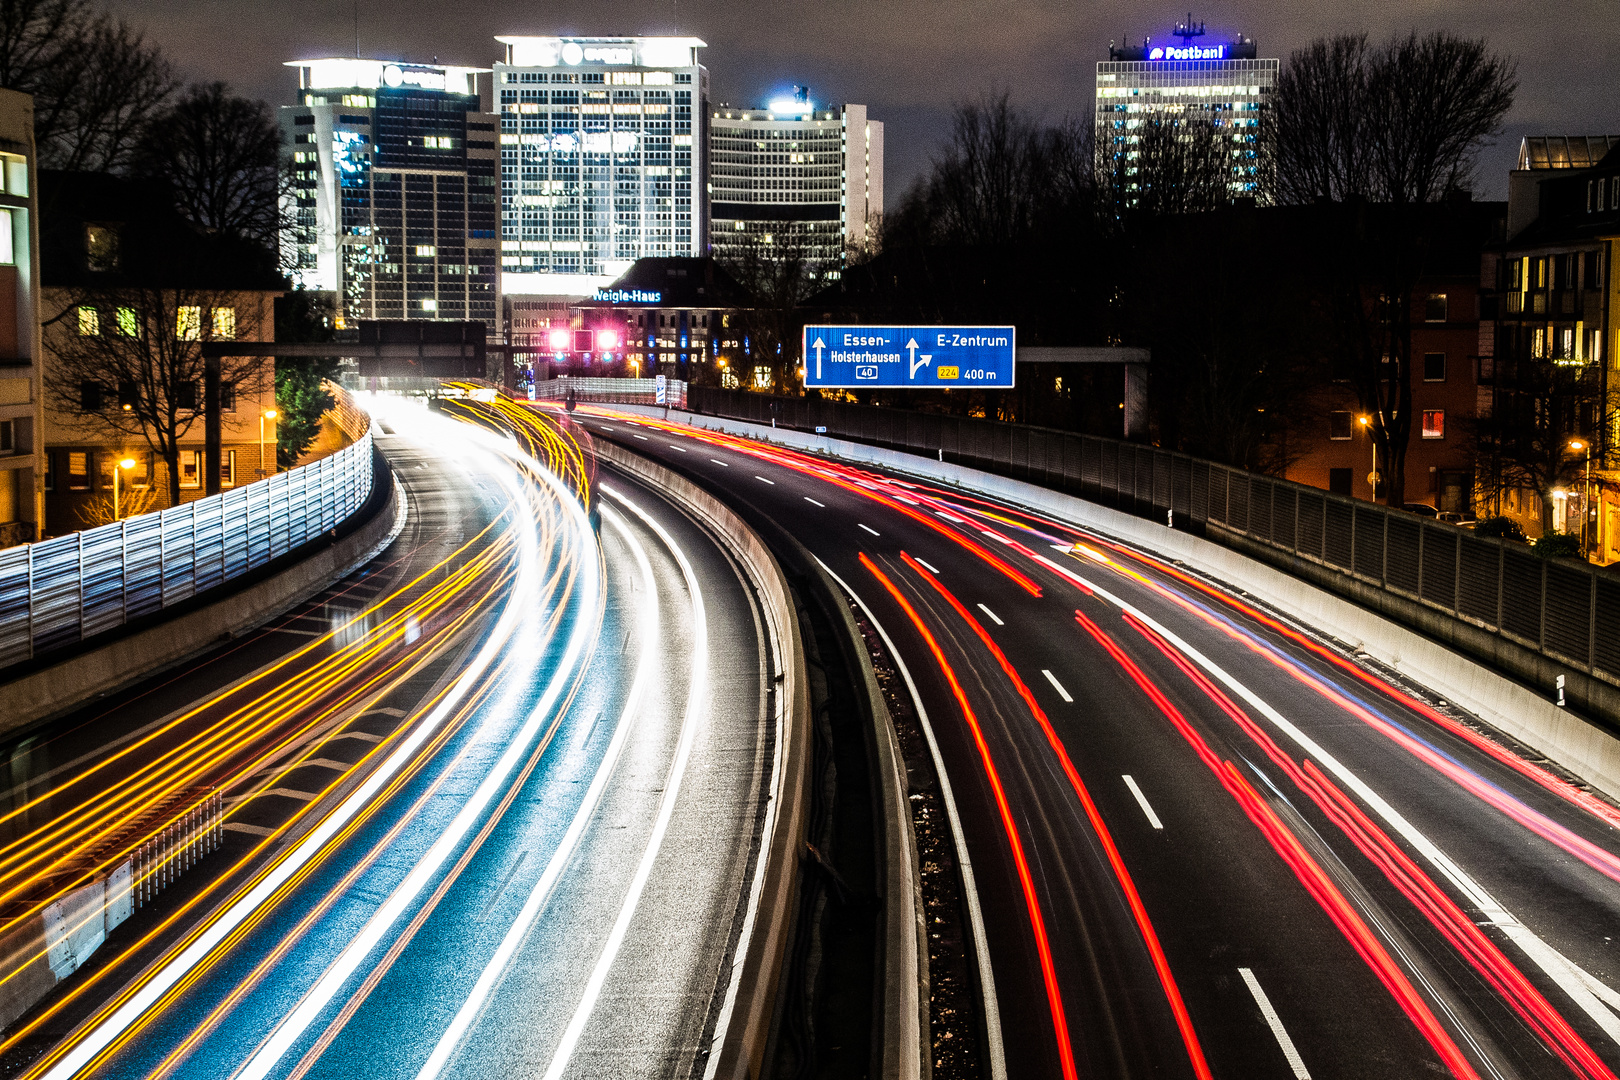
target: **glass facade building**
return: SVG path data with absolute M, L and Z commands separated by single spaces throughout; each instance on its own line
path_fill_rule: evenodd
M 496 118 L 481 104 L 478 69 L 346 59 L 291 62 L 299 72 L 299 103 L 279 110 L 293 177 L 283 247 L 297 285 L 333 295 L 341 323 L 364 319 L 477 319 L 495 327 L 498 263 Z
M 498 37 L 507 52 L 493 70 L 500 124 L 501 266 L 504 293 L 585 296 L 621 275 L 639 257 L 702 256 L 707 248 L 706 155 L 707 70 L 696 62 L 701 39 L 679 37 L 641 38 Z
M 1280 60 L 1259 58 L 1256 42 L 1239 36 L 1235 42 L 1205 45 L 1186 38 L 1182 45 L 1152 46 L 1151 39 L 1140 46 L 1110 47 L 1110 60 L 1097 63 L 1095 135 L 1099 150 L 1125 162 L 1124 174 L 1130 177 L 1142 126 L 1161 120 L 1212 126 L 1231 142 L 1231 191 L 1242 196 L 1257 192 L 1258 146 L 1280 69 Z
M 883 123 L 869 120 L 864 104 L 817 109 L 808 101 L 795 97 L 757 109 L 734 109 L 722 104 L 710 113 L 710 240 L 713 254 L 724 261 L 736 261 L 751 251 L 780 251 L 819 262 L 840 260 L 849 245 L 862 246 L 876 239 L 883 201 Z

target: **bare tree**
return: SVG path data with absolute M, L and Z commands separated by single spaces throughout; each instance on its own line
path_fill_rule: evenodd
M 0 0 L 0 86 L 32 94 L 35 99 L 35 132 L 43 166 L 51 168 L 104 171 L 125 166 L 143 123 L 173 91 L 175 83 L 166 59 L 128 24 L 92 10 L 83 0 Z
M 803 315 L 799 306 L 828 283 L 840 268 L 841 259 L 814 256 L 803 234 L 792 232 L 751 235 L 738 254 L 721 263 L 752 299 L 750 304 L 728 313 L 730 334 L 747 342 L 747 357 L 752 366 L 770 368 L 776 393 L 796 392 L 802 385 L 798 372 L 801 361 Z
M 1477 441 L 1476 470 L 1479 484 L 1498 498 L 1509 489 L 1534 490 L 1541 498 L 1541 525 L 1544 534 L 1553 531 L 1554 490 L 1580 486 L 1586 455 L 1570 447 L 1572 433 L 1587 432 L 1582 441 L 1589 444 L 1592 432 L 1611 430 L 1620 422 L 1620 393 L 1605 389 L 1600 365 L 1542 358 L 1503 356 L 1494 361 L 1495 398 L 1490 413 L 1475 420 L 1473 433 Z
M 204 418 L 204 365 L 200 343 L 221 338 L 259 339 L 260 307 L 256 298 L 229 291 L 193 288 L 126 288 L 78 290 L 60 313 L 46 324 L 46 347 L 53 360 L 47 367 L 46 388 L 53 408 L 92 435 L 142 439 L 167 466 L 169 506 L 180 502 L 179 445 Z M 228 358 L 221 363 L 221 383 L 228 394 L 258 396 L 268 384 L 269 364 L 264 358 Z
M 1478 154 L 1498 132 L 1518 86 L 1512 61 L 1490 52 L 1484 43 L 1437 32 L 1423 37 L 1413 34 L 1374 48 L 1360 35 L 1318 41 L 1292 55 L 1273 96 L 1270 135 L 1261 172 L 1278 202 L 1342 204 L 1342 213 L 1325 216 L 1332 228 L 1323 238 L 1326 305 L 1336 321 L 1341 364 L 1372 423 L 1372 435 L 1388 471 L 1384 491 L 1391 506 L 1404 503 L 1405 459 L 1411 435 L 1412 328 L 1416 287 L 1438 234 L 1452 225 L 1434 205 L 1470 184 Z
M 281 171 L 279 157 L 282 136 L 267 103 L 237 96 L 222 82 L 190 86 L 178 99 L 146 122 L 132 156 L 132 172 L 166 183 L 173 192 L 176 208 L 202 230 L 251 239 L 269 248 L 275 247 L 280 221 Z
M 1099 146 L 1097 173 L 1104 201 L 1115 223 L 1181 214 L 1208 212 L 1232 204 L 1236 192 L 1233 185 L 1246 182 L 1234 158 L 1233 131 L 1203 116 L 1147 115 L 1132 132 L 1133 141 L 1121 147 Z

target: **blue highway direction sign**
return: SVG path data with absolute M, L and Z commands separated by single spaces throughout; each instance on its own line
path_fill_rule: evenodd
M 907 327 L 807 325 L 804 329 L 805 386 L 823 388 L 902 387 L 933 388 L 1011 388 L 1014 384 L 1015 328 L 1011 326 L 921 326 Z

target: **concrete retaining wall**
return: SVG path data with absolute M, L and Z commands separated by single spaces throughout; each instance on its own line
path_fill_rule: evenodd
M 1552 760 L 1611 797 L 1620 799 L 1620 741 L 1573 711 L 1416 632 L 1319 587 L 1208 540 L 1041 487 L 963 466 L 824 436 L 715 417 L 671 411 L 671 420 L 876 466 L 1018 503 L 1183 563 L 1375 657 Z M 626 411 L 662 417 L 666 410 L 620 406 Z
M 809 688 L 796 608 L 783 570 L 755 532 L 714 496 L 672 471 L 604 441 L 595 442 L 596 455 L 679 502 L 732 551 L 750 578 L 761 601 L 773 653 L 772 670 L 776 682 L 774 706 L 778 729 L 766 821 L 744 921 L 705 1074 L 706 1080 L 748 1080 L 761 1074 L 772 1014 L 793 931 L 793 916 L 797 906 L 797 869 L 805 844 L 809 794 L 811 715 Z
M 262 623 L 318 593 L 376 556 L 398 533 L 405 521 L 405 495 L 390 473 L 395 492 L 382 510 L 354 531 L 279 572 L 202 607 L 174 617 L 0 686 L 0 736 L 81 707 L 92 700 L 203 652 Z

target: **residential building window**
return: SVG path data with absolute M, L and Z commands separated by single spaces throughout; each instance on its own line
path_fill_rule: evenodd
M 1426 439 L 1443 439 L 1445 435 L 1445 415 L 1444 410 L 1422 410 L 1422 417 L 1421 438 Z
M 1423 378 L 1425 382 L 1444 382 L 1446 377 L 1446 355 L 1442 353 L 1425 353 L 1423 360 Z
M 1594 189 L 1597 183 L 1589 179 L 1587 186 L 1586 193 L 1586 213 L 1592 213 L 1595 207 Z
M 196 341 L 201 339 L 202 313 L 202 308 L 198 306 L 178 306 L 176 317 L 176 339 L 183 341 Z
M 236 391 L 234 384 L 228 383 L 222 383 L 220 387 L 220 408 L 222 413 L 235 413 L 237 408 Z
M 67 454 L 67 485 L 69 490 L 88 490 L 90 485 L 88 452 L 69 452 Z
M 227 450 L 222 453 L 221 460 L 221 486 L 226 487 L 233 487 L 236 482 L 236 450 Z
M 1536 327 L 1532 329 L 1531 348 L 1531 358 L 1536 359 L 1545 359 L 1547 355 L 1546 340 L 1547 332 L 1544 327 Z
M 78 331 L 81 336 L 98 336 L 100 332 L 99 313 L 95 307 L 79 306 L 78 311 Z
M 125 475 L 130 486 L 137 488 L 145 488 L 150 486 L 152 470 L 151 466 L 152 456 L 149 452 L 138 452 L 128 455 L 134 459 L 136 463 L 134 468 L 127 471 Z
M 1354 427 L 1353 416 L 1350 411 L 1339 410 L 1329 412 L 1329 440 L 1348 440 L 1353 437 Z
M 1353 472 L 1352 468 L 1330 468 L 1329 473 L 1329 489 L 1331 493 L 1347 496 L 1352 495 Z
M 183 450 L 179 452 L 179 487 L 184 488 L 197 488 L 201 486 L 201 451 Z
M 133 337 L 139 336 L 139 319 L 136 310 L 130 307 L 119 307 L 116 312 L 118 331 L 122 336 Z
M 57 455 L 53 452 L 46 452 L 43 456 L 45 465 L 44 488 L 45 492 L 54 492 L 56 488 L 56 474 L 55 463 Z
M 99 382 L 92 380 L 81 381 L 80 390 L 80 408 L 83 413 L 94 413 L 102 410 L 102 387 Z
M 16 448 L 15 439 L 15 422 L 11 420 L 0 421 L 0 454 L 13 454 Z
M 197 385 L 193 380 L 178 384 L 176 388 L 175 404 L 177 408 L 184 410 L 198 410 L 200 398 Z
M 85 242 L 86 266 L 89 271 L 99 273 L 116 271 L 118 267 L 118 237 L 115 229 L 107 225 L 86 224 L 85 229 Z
M 212 330 L 214 338 L 220 340 L 234 340 L 236 336 L 236 312 L 234 307 L 213 307 L 212 312 Z
M 1596 209 L 1599 213 L 1605 210 L 1606 181 L 1599 179 L 1596 184 Z
M 8 210 L 0 212 L 0 264 L 15 265 L 15 248 L 13 236 L 13 213 Z
M 1428 294 L 1425 309 L 1425 322 L 1447 322 L 1447 294 Z
M 1601 288 L 1601 253 L 1597 251 L 1585 252 L 1583 259 L 1584 263 L 1583 271 L 1584 281 L 1584 287 L 1589 290 L 1595 290 Z

